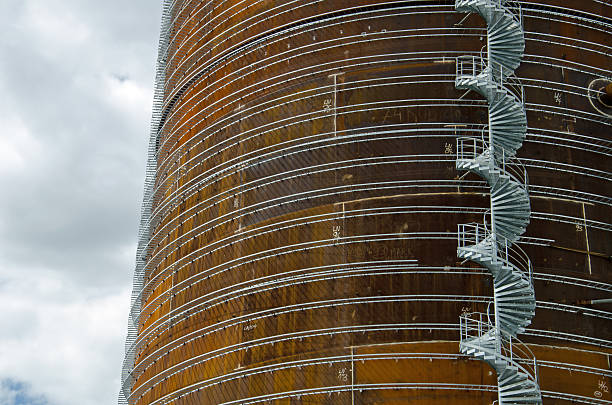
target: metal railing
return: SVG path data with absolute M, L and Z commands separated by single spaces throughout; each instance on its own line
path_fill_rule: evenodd
M 508 15 L 512 16 L 516 23 L 522 27 L 524 26 L 523 21 L 523 15 L 521 2 L 518 0 L 501 0 L 500 2 L 503 7 L 508 11 Z
M 466 160 L 475 160 L 481 156 L 491 158 L 490 147 L 484 134 L 489 127 L 485 127 L 480 131 L 476 132 L 473 136 L 461 137 L 457 138 L 456 143 L 457 159 Z M 527 192 L 529 183 L 528 174 L 526 168 L 519 159 L 513 156 L 508 156 L 506 152 L 503 148 L 497 148 L 494 153 L 495 159 L 493 163 L 500 172 L 504 175 L 510 176 L 514 181 L 524 186 Z
M 523 276 L 531 285 L 533 272 L 531 261 L 526 253 L 520 246 L 497 234 L 494 235 L 486 226 L 487 220 L 484 224 L 478 223 L 458 224 L 458 248 L 470 248 L 483 242 L 490 243 L 492 256 L 497 256 L 496 258 L 502 265 L 509 266 L 522 273 Z
M 537 384 L 538 378 L 537 359 L 529 347 L 518 339 L 504 332 L 496 326 L 494 320 L 491 315 L 487 313 L 474 312 L 465 314 L 460 317 L 460 338 L 461 344 L 469 345 L 478 350 L 487 351 L 486 346 L 479 343 L 471 343 L 479 340 L 483 340 L 489 337 L 494 340 L 495 346 L 490 354 L 495 354 L 496 358 L 504 361 L 511 365 L 515 366 Z
M 514 73 L 514 71 L 495 61 L 487 61 L 485 53 L 482 49 L 480 55 L 464 55 L 456 57 L 456 75 L 457 79 L 464 79 L 472 77 L 485 76 L 489 76 L 491 84 L 495 84 L 498 88 L 506 90 L 514 96 L 519 103 L 523 104 L 524 96 L 524 91 L 520 79 Z

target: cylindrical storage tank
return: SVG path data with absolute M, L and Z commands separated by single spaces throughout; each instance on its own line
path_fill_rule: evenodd
M 496 285 L 489 270 L 471 260 L 458 257 L 458 225 L 491 222 L 491 189 L 483 177 L 457 169 L 459 137 L 486 135 L 490 118 L 488 101 L 475 91 L 456 89 L 457 57 L 487 58 L 487 22 L 477 13 L 458 13 L 454 1 L 328 0 L 165 0 L 149 156 L 120 404 L 490 404 L 499 399 L 498 370 L 460 347 L 460 316 L 478 312 L 494 317 Z M 504 8 L 514 13 L 524 30 L 525 48 L 511 83 L 521 94 L 527 120 L 526 138 L 515 155 L 529 178 L 529 227 L 515 242 L 535 294 L 535 316 L 515 342 L 510 356 L 536 375 L 543 404 L 604 404 L 610 401 L 612 223 L 611 210 L 612 107 L 606 103 L 610 81 L 612 4 L 596 0 L 457 0 Z

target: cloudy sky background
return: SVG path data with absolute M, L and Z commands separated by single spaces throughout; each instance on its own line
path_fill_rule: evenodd
M 161 5 L 161 0 L 0 0 L 0 397 L 0 405 L 33 404 L 83 405 L 116 403 L 123 352 L 145 166 Z

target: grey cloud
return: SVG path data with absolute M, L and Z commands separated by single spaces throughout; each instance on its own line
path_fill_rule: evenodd
M 110 327 L 116 335 L 100 337 L 94 331 L 102 325 L 89 324 L 93 338 L 101 339 L 96 353 L 90 353 L 86 343 L 78 341 L 80 330 L 68 330 L 66 345 L 97 362 L 114 360 L 93 370 L 75 370 L 74 375 L 88 375 L 96 382 L 96 393 L 77 395 L 73 403 L 87 404 L 106 403 L 116 398 L 127 315 L 126 309 L 133 268 L 143 182 L 161 1 L 133 0 L 129 2 L 87 0 L 0 0 L 1 14 L 0 57 L 0 148 L 13 154 L 0 169 L 0 302 L 13 302 L 11 309 L 0 314 L 0 322 L 6 327 L 0 335 L 0 347 L 14 344 L 16 338 L 23 338 L 23 345 L 40 345 L 54 328 L 40 326 L 50 321 L 43 308 L 50 303 L 63 315 L 56 319 L 70 329 L 80 324 L 69 315 L 83 304 L 95 299 L 95 311 L 121 323 Z M 0 366 L 0 381 L 21 381 L 3 391 L 9 393 L 15 387 L 48 396 L 49 403 L 64 403 L 54 384 L 72 384 L 67 377 L 50 383 L 51 370 L 27 370 L 28 364 L 10 367 L 20 361 L 15 354 L 2 353 L 5 367 Z M 121 308 L 108 308 L 104 303 L 121 301 L 122 296 L 126 299 Z M 55 360 L 50 357 L 41 363 L 51 367 Z M 73 368 L 82 367 L 86 362 L 74 361 Z M 33 288 L 28 283 L 41 283 Z
M 29 387 L 27 384 L 9 379 L 0 381 L 0 405 L 46 405 L 47 401 L 43 397 L 37 396 L 33 396 L 29 391 Z

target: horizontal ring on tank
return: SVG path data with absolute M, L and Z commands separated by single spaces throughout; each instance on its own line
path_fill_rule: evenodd
M 534 185 L 531 188 L 534 196 L 540 196 L 553 195 L 557 197 L 562 196 L 569 197 L 573 197 L 586 202 L 600 202 L 610 206 L 612 198 L 603 197 L 572 190 L 555 189 Z M 284 198 L 290 198 L 294 196 L 283 196 L 275 202 L 273 200 L 265 203 L 260 203 L 256 205 L 240 209 L 242 213 L 238 217 L 261 210 L 266 209 L 267 205 L 261 206 L 263 204 L 269 203 L 273 205 L 286 204 L 301 200 L 295 198 L 289 201 Z M 352 185 L 345 187 L 334 187 L 333 195 L 344 192 L 355 192 L 363 185 Z M 302 200 L 310 198 L 319 197 L 323 195 L 330 195 L 325 193 L 320 192 L 324 190 L 318 190 L 319 194 L 311 195 L 315 191 L 306 193 L 307 197 L 302 197 Z M 449 187 L 454 187 L 458 186 L 465 188 L 470 186 L 466 182 L 462 181 Z M 436 187 L 443 187 L 443 184 L 436 184 L 433 182 Z M 343 188 L 350 188 L 346 191 L 339 191 Z M 379 184 L 376 188 L 384 188 Z M 420 187 L 424 187 L 432 184 L 427 184 Z M 481 182 L 476 184 L 480 186 Z M 593 222 L 594 226 L 597 223 Z
M 433 239 L 452 240 L 456 237 L 456 232 L 416 232 L 414 233 L 380 234 L 372 235 L 361 235 L 350 237 L 334 238 L 284 246 L 261 251 L 257 253 L 234 259 L 228 261 L 210 268 L 204 273 L 199 273 L 198 276 L 204 279 L 232 270 L 236 271 L 238 267 L 257 262 L 258 261 L 276 257 L 280 254 L 285 254 L 304 251 L 311 249 L 334 247 L 351 244 L 392 240 L 396 241 L 405 240 Z M 202 256 L 208 254 L 203 252 Z M 141 335 L 146 331 L 142 330 Z
M 241 192 L 246 192 L 253 189 L 254 187 L 244 188 L 250 184 L 257 184 L 255 187 L 261 187 L 272 183 L 258 184 L 258 182 L 266 179 L 265 178 L 238 186 L 233 189 L 242 189 Z M 529 160 L 534 163 L 529 166 L 536 167 L 547 168 L 551 163 L 543 161 Z M 281 177 L 286 180 L 287 174 L 292 172 L 283 172 L 269 177 Z M 326 170 L 335 170 L 339 168 L 344 168 L 357 167 L 354 165 L 345 165 L 347 166 L 333 167 Z M 448 159 L 447 155 L 431 155 L 437 157 L 441 161 L 449 160 Z M 583 173 L 589 176 L 588 172 L 577 170 L 572 171 L 568 169 L 568 172 L 573 173 Z M 201 189 L 201 185 L 194 185 L 192 189 L 194 193 Z M 601 172 L 600 170 L 601 175 L 597 176 L 608 181 L 608 177 L 604 176 L 608 172 Z M 559 167 L 571 167 L 571 165 L 565 164 L 555 164 Z M 341 164 L 344 162 L 337 162 L 339 163 L 328 164 L 328 166 L 333 165 Z M 395 160 L 388 163 L 392 164 L 400 161 Z M 418 160 L 418 162 L 425 162 L 428 160 Z M 199 206 L 195 206 L 190 209 L 194 210 Z M 231 193 L 232 189 L 230 189 L 225 193 Z M 219 198 L 221 195 L 217 195 L 213 198 Z M 369 159 L 372 160 L 379 160 L 380 158 Z M 583 167 L 573 166 L 577 168 L 581 169 Z M 235 197 L 239 194 L 234 194 L 231 196 Z M 412 156 L 404 156 L 405 159 Z M 312 168 L 306 168 L 309 170 L 312 172 Z M 199 204 L 205 203 L 207 201 L 204 201 Z M 557 169 L 561 171 L 566 169 Z M 601 199 L 601 201 L 606 201 L 605 199 Z M 172 200 L 168 204 L 173 203 Z M 237 171 L 242 170 L 237 168 Z M 538 165 L 534 162 L 540 163 Z M 379 162 L 374 164 L 380 164 Z M 302 172 L 302 169 L 298 170 Z M 180 195 L 184 195 L 184 193 Z
M 557 214 L 546 214 L 546 217 L 539 216 L 540 213 L 534 212 L 535 218 L 550 219 L 555 218 L 564 222 L 569 223 L 573 224 L 574 223 L 582 222 L 582 219 L 574 217 L 575 218 L 568 217 L 564 217 Z M 603 227 L 601 227 L 605 224 L 598 225 L 596 221 L 588 220 L 589 225 L 594 227 L 604 229 L 610 229 L 608 223 Z M 450 213 L 451 212 L 456 212 L 451 209 Z M 562 218 L 568 218 L 564 221 Z M 429 207 L 425 207 L 425 208 L 433 209 Z M 333 218 L 333 214 L 328 214 L 331 215 Z M 455 211 L 458 212 L 460 211 Z
M 589 226 L 598 227 L 602 229 L 609 229 L 609 225 L 605 225 L 607 226 L 603 227 L 601 226 L 605 224 L 598 225 L 596 221 L 588 220 L 589 224 L 592 224 Z M 580 222 L 583 220 L 579 218 L 575 218 L 565 217 L 567 218 L 566 223 L 575 223 Z M 548 214 L 548 218 L 543 217 L 541 218 L 547 219 L 551 219 L 555 217 L 562 219 L 563 217 L 558 215 L 554 215 Z M 537 216 L 539 214 L 537 213 L 533 213 Z
M 312 281 L 312 276 L 301 278 L 288 278 L 289 283 L 284 282 L 284 279 L 280 279 L 278 283 L 273 283 L 261 289 L 261 282 L 252 287 L 257 289 L 239 289 L 239 295 L 228 298 L 231 293 L 197 305 L 208 305 L 202 310 L 208 310 L 218 304 L 224 304 L 231 300 L 236 300 L 242 297 L 276 288 L 292 285 L 302 285 L 305 283 L 322 280 L 320 274 L 313 274 L 320 277 Z M 610 312 L 591 309 L 580 306 L 541 301 L 537 301 L 537 308 L 576 313 L 602 319 L 612 319 L 612 315 Z M 154 353 L 160 353 L 167 350 L 165 354 L 185 344 L 185 339 L 189 339 L 189 336 L 175 338 L 172 343 L 162 347 L 147 356 L 149 358 L 148 363 L 146 358 L 142 359 L 134 372 L 141 372 L 147 369 L 147 364 L 151 364 L 160 359 L 164 355 L 153 358 Z M 448 296 L 448 300 L 459 300 L 463 302 L 471 301 L 486 303 L 492 301 L 488 297 L 452 296 Z M 193 311 L 193 306 L 175 316 L 179 323 L 189 318 L 189 316 L 202 311 Z M 333 273 L 325 272 L 322 276 L 327 280 L 335 278 L 355 277 L 355 274 L 342 272 L 338 275 Z M 419 295 L 417 300 L 425 300 L 444 301 L 443 296 Z M 360 277 L 375 275 L 395 274 L 397 272 L 388 270 L 373 273 L 357 274 Z M 241 321 L 252 322 L 251 314 L 245 314 L 235 319 Z M 212 325 L 204 329 L 215 328 L 220 329 L 218 325 L 223 324 L 228 321 L 223 319 L 220 323 Z M 349 304 L 354 304 L 353 299 L 341 300 Z M 453 271 L 445 271 L 438 273 L 448 274 Z M 270 309 L 270 311 L 276 311 L 281 307 Z M 298 304 L 297 310 L 304 310 Z M 409 273 L 415 272 L 402 272 L 402 274 Z M 217 304 L 213 302 L 221 300 Z M 423 269 L 418 272 L 424 273 Z M 172 324 L 174 327 L 177 323 Z M 227 327 L 226 324 L 223 329 Z
M 219 175 L 215 176 L 210 176 L 203 181 L 208 182 L 217 181 L 224 177 L 243 169 L 249 167 L 248 160 L 239 164 L 233 165 L 236 171 L 219 177 Z M 187 162 L 179 168 L 177 168 L 175 173 L 184 172 L 184 174 L 189 173 L 189 162 Z M 263 156 L 267 156 L 264 154 L 262 157 L 261 155 L 257 158 L 251 158 L 253 165 L 258 165 L 266 161 Z M 159 205 L 158 207 L 163 207 L 168 205 L 172 203 L 172 198 L 166 202 Z M 178 195 L 179 189 L 177 189 L 169 196 L 167 198 Z M 283 150 L 283 149 L 270 152 L 270 154 L 277 154 Z M 366 134 L 359 134 L 357 135 L 351 135 L 351 137 L 362 137 Z M 200 156 L 194 156 L 191 160 L 195 161 Z M 296 145 L 290 148 L 297 148 L 300 144 Z M 336 144 L 338 143 L 331 143 L 330 146 Z M 312 146 L 310 148 L 305 150 L 312 150 Z M 299 149 L 298 151 L 293 153 L 300 153 Z M 195 179 L 190 180 L 192 183 Z M 192 167 L 193 168 L 197 167 L 197 165 Z M 443 124 L 446 125 L 452 125 L 450 124 Z M 403 139 L 407 139 L 404 136 Z M 339 140 L 335 141 L 339 143 Z M 288 154 L 282 156 L 288 156 Z M 202 187 L 200 184 L 198 187 Z M 157 211 L 160 208 L 156 208 Z M 276 157 L 277 159 L 281 157 Z M 223 170 L 220 172 L 223 173 Z M 232 167 L 230 166 L 228 169 Z
M 258 312 L 227 319 L 180 337 L 176 337 L 172 342 L 158 349 L 140 361 L 133 373 L 142 373 L 151 365 L 170 353 L 170 352 L 183 346 L 188 342 L 195 339 L 199 339 L 208 334 L 245 323 L 249 324 L 254 320 L 289 312 L 311 309 L 311 304 L 316 308 L 321 308 L 327 306 L 352 305 L 360 301 L 375 302 L 392 300 L 397 301 L 457 301 L 465 303 L 476 302 L 486 304 L 491 302 L 492 298 L 487 296 L 414 295 L 416 296 L 402 296 L 360 297 L 310 303 L 305 303 L 282 307 L 277 307 Z M 589 309 L 583 307 L 549 302 L 537 301 L 538 308 L 571 312 L 576 313 L 581 312 L 586 315 L 607 319 L 612 319 L 612 315 L 608 312 Z M 175 326 L 189 317 L 185 314 L 194 309 L 190 308 L 175 316 L 179 321 L 171 325 Z M 242 296 L 264 291 L 265 289 L 257 291 L 240 291 L 241 295 L 229 299 L 239 299 Z M 291 284 L 304 284 L 304 280 L 291 278 Z M 202 311 L 208 310 L 216 304 L 212 304 L 199 311 L 193 311 L 190 315 Z M 354 277 L 340 272 L 339 277 Z M 269 285 L 266 289 L 274 289 L 280 286 Z M 229 300 L 221 296 L 221 303 L 225 303 Z M 565 334 L 569 336 L 578 336 L 574 334 Z M 325 277 L 331 278 L 326 272 Z M 384 271 L 379 274 L 389 273 Z M 158 357 L 152 357 L 157 353 Z M 597 342 L 602 340 L 593 340 Z M 365 276 L 370 274 L 360 275 Z
M 416 390 L 456 390 L 479 391 L 493 391 L 497 387 L 488 385 L 464 384 L 434 383 L 373 383 L 371 384 L 354 384 L 351 386 L 343 385 L 335 387 L 330 387 L 298 390 L 287 392 L 271 394 L 254 398 L 241 399 L 236 401 L 224 402 L 218 405 L 229 405 L 242 404 L 246 405 L 272 401 L 287 398 L 300 398 L 307 395 L 324 394 L 330 395 L 336 393 L 356 391 L 360 392 L 372 390 L 399 390 L 403 389 Z
M 418 359 L 453 360 L 463 359 L 472 360 L 461 354 L 433 353 L 383 353 L 379 354 L 345 355 L 325 357 L 320 357 L 306 360 L 277 363 L 270 365 L 254 367 L 231 373 L 197 383 L 174 392 L 151 403 L 153 405 L 161 403 L 165 401 L 172 401 L 181 396 L 224 382 L 247 377 L 256 374 L 268 373 L 289 368 L 298 368 L 307 367 L 311 365 L 326 365 L 330 366 L 336 363 L 344 363 L 352 360 L 361 362 L 365 361 L 387 359 L 395 360 Z
M 233 95 L 237 97 L 239 95 Z M 248 108 L 252 108 L 254 107 L 250 107 Z M 241 114 L 243 114 L 242 111 Z M 265 102 L 268 103 L 270 102 Z M 163 167 L 163 162 L 162 165 Z M 413 59 L 414 59 L 414 58 L 413 57 Z M 433 60 L 433 59 L 432 58 L 432 60 Z M 228 95 L 228 97 L 229 97 L 229 96 Z M 187 102 L 188 102 L 188 101 L 187 100 Z M 243 118 L 244 118 L 244 117 L 243 116 Z M 216 124 L 215 123 L 215 125 L 216 125 Z
M 612 292 L 612 284 L 580 278 L 575 277 L 571 277 L 547 273 L 542 273 L 534 272 L 534 279 L 538 280 L 556 282 L 575 286 L 586 287 L 596 289 L 603 291 L 608 291 Z
M 343 355 L 328 357 L 322 357 L 298 361 L 284 362 L 244 369 L 210 379 L 202 381 L 173 392 L 152 402 L 151 405 L 162 403 L 169 403 L 181 397 L 221 383 L 250 376 L 250 375 L 268 373 L 289 368 L 300 368 L 312 365 L 326 364 L 330 366 L 336 363 L 342 364 L 349 361 L 354 361 L 363 363 L 364 361 L 385 359 L 398 360 L 414 359 L 455 360 L 463 359 L 471 361 L 476 361 L 468 356 L 460 354 L 434 353 L 415 353 L 394 352 L 390 353 L 370 354 Z M 575 372 L 589 373 L 612 377 L 612 373 L 608 370 L 582 366 L 578 364 L 572 364 L 540 360 L 537 364 L 541 367 L 547 367 L 564 369 Z
M 155 379 L 162 381 L 166 378 L 181 372 L 201 362 L 204 362 L 216 357 L 224 355 L 237 351 L 248 350 L 253 347 L 277 343 L 288 340 L 318 336 L 323 336 L 327 335 L 332 336 L 339 333 L 356 333 L 387 329 L 394 330 L 426 329 L 447 330 L 458 330 L 458 325 L 454 324 L 431 324 L 411 323 L 413 324 L 369 325 L 350 327 L 332 328 L 291 333 L 273 336 L 268 337 L 230 346 L 194 357 L 182 363 L 190 363 L 181 368 L 181 363 L 171 367 L 166 368 L 163 373 L 156 375 Z M 523 333 L 527 335 L 585 343 L 596 345 L 608 348 L 612 347 L 612 342 L 574 334 L 552 331 L 540 330 L 529 328 Z M 132 395 L 145 389 L 152 389 L 156 384 L 149 379 L 137 387 L 132 391 Z M 200 335 L 195 338 L 201 338 L 204 336 Z
M 262 88 L 267 88 L 264 86 L 262 86 L 262 82 L 257 82 L 249 86 L 253 86 L 257 91 L 261 91 Z M 233 97 L 233 99 L 241 98 L 250 95 L 248 94 L 244 95 L 244 93 L 240 98 L 238 94 L 239 93 L 233 93 L 224 97 L 226 98 Z M 291 74 L 292 79 L 296 80 L 296 72 L 290 72 Z M 532 57 L 537 58 L 543 58 L 540 56 L 535 55 Z M 266 79 L 267 81 L 272 80 L 275 78 L 273 77 L 271 78 Z M 184 102 L 188 104 L 190 101 L 189 99 Z M 200 112 L 202 113 L 206 112 L 206 108 L 205 109 Z M 208 107 L 215 104 L 210 104 L 206 106 L 207 108 Z M 527 60 L 529 60 L 530 55 L 527 55 Z M 220 101 L 221 100 L 217 100 L 213 102 L 216 103 Z M 432 61 L 437 60 L 436 58 L 432 58 Z M 210 85 L 208 86 L 212 86 L 216 84 L 214 83 Z M 568 63 L 567 61 L 563 61 L 563 63 Z M 381 64 L 381 61 L 376 62 Z M 206 100 L 207 96 L 203 99 Z M 437 55 L 437 58 L 439 58 L 439 55 Z M 372 58 L 372 56 L 371 56 L 367 58 Z M 283 74 L 287 76 L 287 73 Z M 191 97 L 194 97 L 198 94 L 195 95 Z M 547 58 L 550 59 L 554 59 L 552 58 Z M 461 52 L 457 52 L 455 53 L 459 53 Z M 311 69 L 312 67 L 308 68 Z M 382 56 L 384 55 L 379 55 Z M 253 72 L 248 72 L 251 73 Z
M 571 403 L 583 403 L 595 405 L 605 405 L 609 404 L 609 401 L 581 395 L 573 394 L 569 394 L 552 391 L 543 390 L 541 391 L 543 398 L 558 399 L 566 401 L 571 401 Z
M 327 336 L 333 337 L 334 335 L 341 334 L 364 333 L 369 332 L 393 330 L 393 331 L 404 330 L 433 330 L 456 331 L 460 328 L 454 323 L 409 323 L 405 324 L 376 324 L 352 326 L 329 328 L 289 333 L 278 335 L 271 335 L 264 338 L 248 341 L 233 345 L 229 345 L 217 350 L 200 355 L 189 359 L 189 364 L 182 368 L 182 362 L 170 368 L 165 368 L 163 372 L 149 379 L 133 389 L 130 395 L 134 398 L 134 395 L 142 391 L 151 389 L 155 384 L 154 379 L 163 381 L 167 377 L 176 374 L 196 365 L 218 357 L 227 355 L 235 352 L 248 350 L 258 346 L 273 345 L 277 343 L 298 339 L 304 339 L 316 337 Z M 204 336 L 200 335 L 195 338 L 201 338 Z

